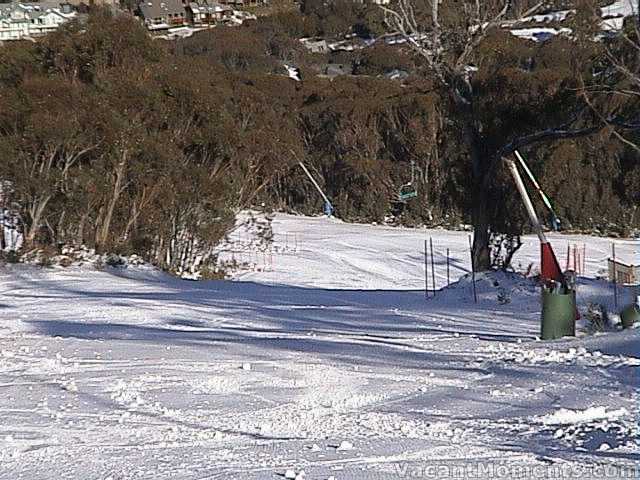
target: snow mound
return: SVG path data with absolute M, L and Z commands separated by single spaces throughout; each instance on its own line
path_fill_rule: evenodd
M 479 302 L 484 302 L 506 304 L 511 303 L 511 298 L 522 297 L 537 297 L 539 294 L 537 284 L 535 278 L 531 277 L 527 277 L 519 273 L 500 271 L 492 271 L 479 273 L 475 275 L 475 289 Z M 446 298 L 459 299 L 462 290 L 471 293 L 474 289 L 472 275 L 468 274 L 463 276 L 456 282 L 445 288 L 436 295 L 440 300 L 443 293 Z
M 591 422 L 604 419 L 611 420 L 617 419 L 629 415 L 629 411 L 624 408 L 607 411 L 606 407 L 602 406 L 588 408 L 584 410 L 572 410 L 563 408 L 553 413 L 539 417 L 535 417 L 534 420 L 545 425 L 570 425 Z
M 19 257 L 19 261 L 24 264 L 51 267 L 76 267 L 89 266 L 99 269 L 105 266 L 120 268 L 135 267 L 145 265 L 144 259 L 138 255 L 134 254 L 127 256 L 109 253 L 105 254 L 98 254 L 95 249 L 83 246 L 63 246 L 58 254 L 52 254 L 42 249 L 36 249 L 26 252 Z
M 532 365 L 541 364 L 573 364 L 596 367 L 614 367 L 629 366 L 633 367 L 640 366 L 640 360 L 635 358 L 628 357 L 620 355 L 615 356 L 611 355 L 606 355 L 597 350 L 590 352 L 585 347 L 569 348 L 565 351 L 544 348 L 528 349 L 524 349 L 512 344 L 497 343 L 483 346 L 478 349 L 478 353 L 487 354 L 491 360 L 503 362 L 509 362 Z

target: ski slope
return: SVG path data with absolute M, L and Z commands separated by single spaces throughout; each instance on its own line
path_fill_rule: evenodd
M 453 281 L 470 272 L 469 232 L 388 227 L 345 223 L 338 219 L 321 217 L 303 217 L 279 214 L 273 221 L 274 241 L 268 251 L 275 252 L 272 259 L 263 255 L 264 248 L 249 246 L 250 229 L 237 229 L 221 258 L 226 260 L 233 259 L 258 266 L 259 272 L 240 272 L 234 278 L 270 284 L 284 284 L 297 286 L 372 290 L 377 289 L 424 289 L 424 241 L 432 238 L 436 271 L 436 287 L 441 288 L 447 285 L 446 268 L 446 252 L 450 250 L 450 279 Z M 561 266 L 566 267 L 567 245 L 579 245 L 579 251 L 586 247 L 586 277 L 607 277 L 607 258 L 611 257 L 612 243 L 616 245 L 616 256 L 621 262 L 640 264 L 640 241 L 629 239 L 611 239 L 586 236 L 549 233 L 547 237 L 552 244 Z M 523 245 L 512 261 L 515 268 L 524 272 L 531 264 L 533 273 L 539 269 L 540 246 L 536 235 L 523 236 Z
M 121 269 L 2 267 L 0 279 L 0 479 L 299 479 L 493 478 L 538 478 L 560 472 L 575 472 L 574 478 L 597 478 L 604 467 L 622 476 L 637 468 L 640 452 L 638 441 L 638 330 L 591 335 L 581 327 L 577 338 L 538 342 L 539 300 L 535 283 L 520 276 L 498 273 L 477 278 L 479 302 L 474 304 L 468 277 L 468 241 L 466 232 L 430 231 L 347 224 L 331 219 L 277 215 L 273 223 L 274 243 L 268 250 L 250 249 L 249 232 L 236 231 L 223 251 L 253 268 L 238 270 L 233 281 L 195 282 L 173 278 L 146 266 Z M 552 236 L 559 251 L 569 242 L 587 242 L 587 277 L 580 282 L 579 297 L 582 308 L 590 301 L 612 303 L 611 286 L 595 278 L 605 265 L 610 239 Z M 426 300 L 424 291 L 423 250 L 425 236 L 433 237 L 438 287 L 446 285 L 446 247 L 451 251 L 451 286 Z M 538 246 L 531 237 L 515 260 L 524 267 L 537 262 Z M 616 240 L 617 255 L 630 262 L 638 258 L 638 242 Z M 631 289 L 621 289 L 621 301 L 631 301 Z M 498 292 L 511 301 L 498 302 Z

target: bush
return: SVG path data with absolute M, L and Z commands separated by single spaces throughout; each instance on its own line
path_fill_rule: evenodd
M 606 306 L 598 303 L 589 303 L 587 312 L 585 316 L 589 331 L 593 333 L 598 332 L 603 332 L 607 330 L 611 327 L 611 323 Z
M 116 254 L 108 254 L 105 259 L 104 262 L 106 265 L 115 268 L 122 268 L 126 266 L 126 259 Z
M 9 251 L 0 251 L 0 263 L 19 263 L 20 261 L 20 256 L 17 251 L 11 250 Z
M 199 272 L 199 276 L 201 280 L 223 280 L 227 278 L 227 274 L 225 269 L 214 266 L 210 266 L 208 265 L 201 268 Z

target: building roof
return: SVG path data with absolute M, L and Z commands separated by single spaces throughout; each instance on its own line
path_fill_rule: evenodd
M 180 0 L 144 0 L 138 5 L 141 13 L 145 19 L 149 19 L 163 17 L 169 14 L 175 14 L 184 13 L 184 6 Z
M 4 5 L 0 5 L 0 18 L 6 22 L 23 22 L 24 20 L 19 18 L 15 18 L 15 13 L 19 11 L 24 14 L 24 18 L 31 19 L 36 19 L 42 16 L 53 14 L 63 18 L 63 19 L 70 20 L 76 16 L 76 12 L 63 13 L 60 8 L 61 3 L 59 2 L 47 1 L 49 2 L 31 3 L 12 3 Z
M 200 1 L 196 1 L 189 3 L 189 6 L 194 13 L 217 13 L 227 11 L 232 11 L 233 9 L 227 5 L 223 5 L 217 2 L 209 0 L 202 0 Z

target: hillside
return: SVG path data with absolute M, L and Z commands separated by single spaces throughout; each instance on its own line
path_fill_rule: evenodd
M 9 222 L 24 234 L 24 248 L 58 253 L 62 245 L 86 246 L 104 253 L 136 254 L 167 271 L 179 273 L 200 258 L 208 269 L 213 251 L 240 210 L 258 207 L 313 215 L 322 211 L 322 199 L 300 166 L 302 162 L 332 202 L 337 217 L 349 221 L 450 227 L 471 224 L 476 232 L 475 263 L 480 271 L 489 267 L 490 232 L 514 235 L 528 232 L 529 224 L 503 160 L 520 151 L 550 198 L 565 230 L 631 237 L 639 228 L 640 185 L 637 45 L 630 11 L 617 2 L 603 11 L 570 8 L 575 2 L 555 2 L 529 17 L 523 15 L 538 2 L 508 2 L 504 20 L 498 2 L 482 4 L 485 18 L 500 18 L 479 29 L 470 11 L 459 12 L 453 3 L 443 3 L 440 27 L 429 30 L 431 12 L 421 8 L 424 35 L 394 35 L 378 5 L 356 2 L 308 0 L 296 10 L 276 13 L 234 27 L 221 25 L 173 42 L 152 37 L 137 19 L 97 8 L 36 41 L 7 42 L 0 50 L 0 166 L 1 203 L 8 211 Z M 510 34 L 511 27 L 544 28 L 546 24 L 573 32 L 533 41 Z M 602 34 L 601 22 L 610 19 L 622 24 L 628 36 Z M 302 38 L 319 36 L 327 48 L 312 52 Z M 447 53 L 433 58 L 429 43 L 433 32 Z M 403 189 L 410 189 L 411 200 L 401 199 Z M 288 71 L 300 71 L 298 82 Z

